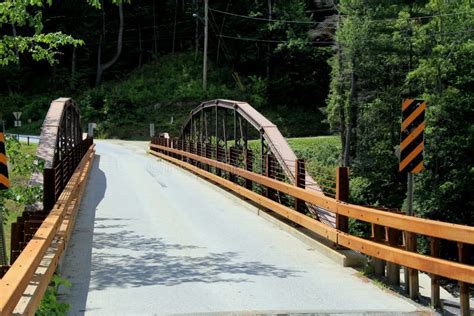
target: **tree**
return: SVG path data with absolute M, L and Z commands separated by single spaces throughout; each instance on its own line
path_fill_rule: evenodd
M 111 67 L 116 63 L 120 56 L 122 51 L 123 43 L 124 18 L 123 11 L 123 3 L 119 1 L 118 5 L 119 15 L 119 22 L 118 35 L 116 53 L 112 59 L 105 63 L 101 63 L 102 55 L 102 42 L 103 38 L 101 34 L 100 38 L 98 52 L 97 69 L 96 82 L 96 86 L 101 83 L 102 77 L 103 72 Z

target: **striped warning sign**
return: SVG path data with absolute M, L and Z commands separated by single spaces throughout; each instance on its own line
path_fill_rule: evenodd
M 4 190 L 9 188 L 10 184 L 8 176 L 8 169 L 6 153 L 5 140 L 3 132 L 0 129 L 0 190 Z
M 399 170 L 402 172 L 419 173 L 423 168 L 424 135 L 425 123 L 425 115 L 426 103 L 424 100 L 414 99 L 405 99 L 402 104 L 402 121 L 400 147 L 400 161 Z

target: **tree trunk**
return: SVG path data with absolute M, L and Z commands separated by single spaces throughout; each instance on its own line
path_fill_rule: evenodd
M 222 23 L 220 29 L 217 47 L 217 52 L 216 63 L 218 63 L 219 59 L 220 51 L 220 47 L 223 30 L 226 18 L 226 15 L 224 15 L 222 21 Z M 231 0 L 228 0 L 225 11 L 229 12 L 230 3 L 231 5 Z
M 199 49 L 199 22 L 198 17 L 196 17 L 195 22 L 195 60 L 197 60 L 198 53 Z M 197 1 L 196 3 L 195 10 L 197 15 L 198 9 Z
M 346 121 L 345 114 L 343 98 L 342 99 L 343 93 L 343 86 L 344 78 L 343 71 L 342 48 L 339 41 L 337 41 L 337 54 L 336 54 L 338 69 L 338 78 L 337 93 L 339 102 L 338 107 L 339 105 L 340 129 L 340 135 L 342 147 L 341 150 L 341 161 L 343 167 L 347 167 L 346 150 L 346 134 L 348 129 L 346 125 Z M 340 15 L 338 15 L 338 23 L 337 27 L 339 30 L 340 24 Z
M 97 62 L 96 77 L 96 85 L 97 87 L 100 83 L 102 77 L 102 73 L 103 71 L 101 65 L 101 61 L 102 43 L 102 36 L 101 34 L 99 41 L 97 58 Z
M 157 56 L 158 45 L 157 40 L 157 32 L 156 19 L 156 15 L 155 4 L 156 0 L 151 1 L 153 2 L 153 32 L 154 50 L 154 55 Z
M 98 65 L 96 81 L 96 86 L 98 86 L 101 82 L 103 72 L 108 69 L 115 64 L 120 57 L 123 45 L 123 35 L 124 23 L 123 8 L 123 4 L 118 2 L 119 13 L 119 17 L 120 21 L 119 28 L 117 46 L 117 50 L 115 56 L 108 62 L 104 64 L 101 63 L 101 51 L 102 37 L 99 46 L 98 61 Z
M 356 84 L 357 78 L 355 74 L 355 70 L 356 64 L 354 58 L 352 60 L 351 87 L 351 90 L 349 98 L 347 116 L 348 122 L 347 122 L 345 142 L 344 145 L 344 157 L 343 162 L 345 167 L 350 165 L 350 161 L 351 141 L 355 142 L 352 131 L 355 127 L 354 122 L 355 124 L 356 118 L 356 112 L 355 103 L 357 91 L 356 90 Z
M 77 47 L 73 46 L 72 54 L 71 67 L 71 78 L 70 87 L 73 91 L 75 89 L 76 75 L 76 48 Z
M 266 78 L 269 79 L 270 79 L 270 61 L 271 49 L 271 45 L 269 42 L 267 46 L 266 63 Z M 268 21 L 272 21 L 272 15 L 273 11 L 272 0 L 267 0 L 268 10 Z
M 106 33 L 106 20 L 105 5 L 105 1 L 102 0 L 101 2 L 102 18 L 102 36 L 105 37 Z
M 172 49 L 172 54 L 176 53 L 175 52 L 175 49 L 176 33 L 177 14 L 178 8 L 178 0 L 176 0 L 175 11 L 174 17 L 173 32 Z
M 17 34 L 16 28 L 14 24 L 13 23 L 11 24 L 12 28 L 12 33 L 14 38 L 16 38 Z M 19 60 L 19 53 L 17 44 L 15 42 L 15 47 L 14 47 L 16 59 Z
M 138 66 L 141 67 L 142 65 L 143 54 L 142 41 L 142 33 L 140 25 L 138 28 L 139 46 L 139 55 Z

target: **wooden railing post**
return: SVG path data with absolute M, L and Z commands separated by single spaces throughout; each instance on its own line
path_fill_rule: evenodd
M 336 200 L 347 202 L 349 201 L 349 169 L 346 167 L 338 167 L 336 170 Z M 336 214 L 336 228 L 343 232 L 349 232 L 349 220 L 347 216 L 339 215 L 341 214 Z
M 400 284 L 400 267 L 398 264 L 388 261 L 387 262 L 387 276 L 389 284 L 395 286 L 399 286 Z M 400 243 L 401 235 L 401 231 L 399 230 L 388 227 L 387 229 L 388 229 L 387 235 L 389 245 L 393 247 L 399 247 Z
M 411 299 L 415 300 L 419 298 L 419 279 L 418 270 L 412 268 L 408 268 L 408 292 Z M 416 234 L 409 232 L 405 232 L 406 238 L 406 247 L 408 251 L 417 252 L 417 241 Z
M 373 258 L 374 272 L 376 276 L 381 277 L 385 276 L 385 261 L 381 259 L 374 257 Z M 383 242 L 383 241 L 385 237 L 385 229 L 384 227 L 380 225 L 372 224 L 373 235 L 374 241 L 379 243 Z
M 441 306 L 440 295 L 440 289 L 439 278 L 438 276 L 434 274 L 430 274 L 431 280 L 431 303 L 432 307 L 437 308 Z M 439 244 L 439 239 L 437 238 L 431 238 L 431 256 L 434 257 L 439 257 L 440 253 Z
M 469 286 L 469 284 L 464 282 L 463 282 L 459 282 L 460 291 L 460 307 L 461 315 L 463 316 L 467 316 L 471 315 L 470 312 Z M 458 247 L 458 258 L 460 263 L 462 263 L 467 264 L 468 260 L 468 244 L 464 244 L 460 242 L 457 243 Z
M 306 177 L 305 164 L 304 160 L 302 159 L 296 159 L 295 162 L 295 184 L 296 186 L 301 188 L 305 188 Z M 306 211 L 306 205 L 304 201 L 296 198 L 295 201 L 295 210 L 301 213 L 305 213 Z

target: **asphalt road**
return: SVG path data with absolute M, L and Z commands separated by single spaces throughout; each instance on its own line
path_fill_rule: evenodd
M 226 192 L 185 171 L 145 154 L 146 143 L 98 142 L 97 155 L 88 183 L 69 248 L 61 267 L 61 274 L 72 282 L 73 286 L 60 299 L 71 304 L 70 315 L 117 315 L 225 313 L 342 313 L 389 312 L 395 315 L 417 311 L 418 307 L 408 301 L 378 287 L 360 277 L 355 270 L 339 266 L 298 239 L 250 211 L 249 205 Z

